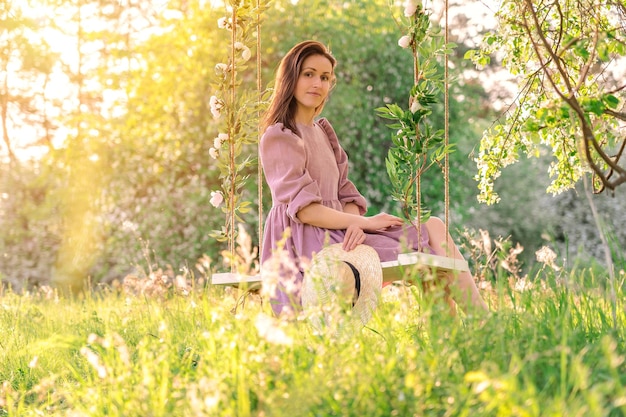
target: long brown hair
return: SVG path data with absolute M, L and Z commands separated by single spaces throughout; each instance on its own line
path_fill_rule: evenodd
M 268 108 L 262 122 L 263 131 L 272 125 L 279 122 L 292 131 L 298 133 L 295 122 L 295 115 L 297 108 L 297 103 L 294 96 L 294 93 L 301 70 L 302 64 L 306 58 L 315 55 L 319 55 L 323 56 L 329 60 L 333 70 L 331 82 L 332 82 L 331 89 L 334 84 L 334 69 L 336 65 L 336 60 L 332 55 L 326 46 L 319 42 L 310 40 L 304 41 L 296 45 L 284 56 L 279 65 L 276 75 L 273 94 Z M 316 114 L 320 114 L 328 97 L 328 95 L 325 100 L 316 110 Z

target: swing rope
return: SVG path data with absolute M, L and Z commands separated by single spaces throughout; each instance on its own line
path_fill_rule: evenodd
M 258 255 L 261 256 L 262 252 L 263 232 L 263 228 L 262 224 L 263 220 L 263 176 L 262 165 L 260 159 L 260 139 L 262 134 L 261 127 L 261 123 L 258 123 L 258 135 L 257 166 L 258 214 L 258 228 L 257 232 L 258 236 Z M 257 22 L 256 27 L 257 47 L 257 55 L 256 59 L 258 102 L 258 116 L 259 122 L 261 117 L 262 89 L 262 76 L 261 71 L 262 67 L 261 54 L 261 9 L 260 0 L 257 0 L 256 4 L 257 8 Z
M 446 52 L 444 55 L 444 142 L 446 149 L 449 144 L 449 56 Z M 449 233 L 449 167 L 449 153 L 446 151 L 444 159 L 444 220 L 446 237 Z M 449 40 L 449 7 L 448 0 L 444 0 L 445 16 L 444 42 L 447 48 Z
M 229 137 L 229 157 L 230 171 L 232 178 L 230 179 L 229 196 L 230 205 L 229 210 L 229 226 L 230 230 L 227 230 L 229 243 L 229 251 L 232 257 L 235 253 L 235 222 L 236 218 L 235 211 L 235 190 L 236 166 L 235 155 L 234 130 L 230 120 L 228 124 L 229 129 L 228 133 Z M 232 8 L 232 13 L 231 20 L 232 24 L 231 43 L 231 64 L 235 66 L 235 56 L 236 52 L 235 48 L 237 29 L 236 19 L 237 17 L 237 6 L 235 3 Z M 236 91 L 236 71 L 231 71 L 231 105 L 235 105 Z M 235 272 L 235 262 L 230 261 L 231 274 Z

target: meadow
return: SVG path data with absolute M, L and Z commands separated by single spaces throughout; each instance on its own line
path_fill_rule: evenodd
M 193 287 L 167 281 L 158 271 L 115 287 L 97 290 L 80 297 L 60 297 L 48 288 L 20 295 L 4 290 L 0 297 L 0 416 L 475 416 L 626 416 L 626 349 L 623 272 L 618 275 L 615 300 L 611 298 L 605 278 L 587 270 L 560 272 L 545 266 L 521 280 L 509 280 L 504 274 L 480 286 L 492 310 L 488 317 L 449 316 L 434 297 L 424 295 L 418 286 L 391 286 L 384 290 L 382 303 L 366 328 L 350 337 L 314 333 L 305 319 L 279 320 L 271 315 L 269 306 L 260 295 L 208 285 Z

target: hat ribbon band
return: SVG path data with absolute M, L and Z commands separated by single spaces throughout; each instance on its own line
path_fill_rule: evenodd
M 350 262 L 344 261 L 351 269 L 354 275 L 355 281 L 355 286 L 356 294 L 353 300 L 352 306 L 354 307 L 356 301 L 360 295 L 361 285 L 360 273 L 359 272 L 354 265 L 353 266 Z

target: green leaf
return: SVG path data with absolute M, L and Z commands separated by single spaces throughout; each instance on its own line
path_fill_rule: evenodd
M 495 34 L 491 33 L 487 33 L 484 39 L 485 41 L 488 45 L 492 45 L 495 41 L 496 42 L 498 38 Z
M 608 107 L 612 109 L 616 109 L 619 105 L 620 101 L 616 96 L 612 94 L 608 94 L 608 95 L 603 96 L 603 101 L 606 105 Z
M 477 55 L 478 54 L 476 50 L 469 50 L 465 52 L 464 57 L 465 60 L 473 60 Z
M 538 132 L 540 128 L 539 124 L 536 120 L 532 119 L 527 119 L 523 127 L 524 131 L 529 132 Z
M 593 98 L 586 98 L 581 100 L 581 104 L 584 110 L 587 112 L 595 114 L 599 116 L 604 113 L 605 105 L 603 101 L 599 99 Z
M 478 59 L 477 64 L 484 67 L 484 66 L 488 66 L 490 63 L 490 57 L 487 55 L 483 55 Z
M 577 43 L 574 47 L 574 52 L 585 60 L 588 60 L 590 55 L 586 43 Z

